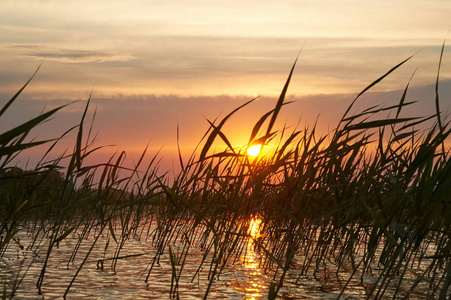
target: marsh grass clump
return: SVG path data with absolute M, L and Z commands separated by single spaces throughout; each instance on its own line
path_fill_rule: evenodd
M 146 148 L 133 169 L 123 167 L 125 152 L 114 156 L 106 163 L 86 166 L 85 159 L 98 149 L 91 134 L 92 124 L 85 130 L 89 99 L 80 122 L 69 131 L 77 131 L 73 152 L 61 154 L 58 159 L 47 160 L 45 156 L 33 171 L 25 171 L 9 165 L 22 150 L 45 144 L 50 145 L 46 156 L 66 133 L 53 140 L 26 142 L 28 133 L 63 107 L 58 107 L 0 135 L 0 236 L 0 260 L 8 254 L 8 248 L 21 244 L 19 237 L 24 231 L 31 241 L 26 250 L 36 254 L 27 267 L 14 269 L 14 276 L 4 280 L 4 298 L 13 298 L 32 265 L 37 265 L 40 271 L 36 284 L 37 291 L 41 293 L 56 249 L 68 239 L 75 240 L 71 253 L 65 262 L 72 275 L 63 284 L 65 288 L 64 297 L 69 294 L 81 271 L 90 263 L 95 262 L 98 269 L 116 271 L 119 264 L 136 257 L 145 258 L 146 270 L 139 276 L 149 284 L 152 273 L 166 260 L 170 267 L 169 293 L 171 297 L 181 297 L 180 287 L 186 276 L 192 282 L 204 275 L 204 299 L 208 296 L 216 281 L 230 265 L 239 263 L 241 257 L 250 247 L 260 255 L 259 267 L 272 278 L 268 286 L 268 299 L 275 299 L 288 280 L 296 287 L 306 275 L 316 278 L 334 277 L 340 287 L 339 297 L 353 288 L 350 282 L 360 282 L 368 299 L 420 297 L 431 299 L 445 299 L 450 296 L 451 274 L 450 238 L 451 218 L 451 167 L 447 143 L 450 132 L 449 123 L 440 110 L 438 92 L 435 99 L 436 113 L 430 116 L 401 117 L 404 108 L 415 103 L 407 101 L 408 83 L 398 103 L 387 107 L 376 105 L 352 114 L 351 110 L 362 95 L 404 64 L 408 59 L 394 67 L 363 90 L 350 105 L 333 131 L 319 136 L 315 125 L 302 129 L 274 128 L 280 111 L 287 104 L 285 97 L 296 62 L 293 66 L 275 107 L 260 118 L 251 130 L 248 147 L 235 149 L 221 128 L 236 112 L 257 99 L 252 99 L 234 110 L 218 122 L 210 122 L 210 127 L 189 160 L 184 162 L 179 150 L 181 171 L 172 180 L 159 172 L 157 154 L 141 172 Z M 149 244 L 149 251 L 129 254 L 123 250 L 132 241 Z M 261 152 L 251 158 L 246 149 L 259 144 L 264 150 L 270 142 L 276 144 L 271 153 Z M 193 251 L 202 251 L 202 257 L 193 271 L 187 273 L 189 257 Z M 212 144 L 219 140 L 225 144 L 225 151 L 212 153 Z M 0 110 L 0 117 L 19 96 L 28 83 Z M 364 283 L 366 275 L 375 278 L 371 283 Z M 250 232 L 258 224 L 258 234 Z M 298 272 L 293 280 L 292 269 Z M 102 255 L 94 250 L 100 247 Z

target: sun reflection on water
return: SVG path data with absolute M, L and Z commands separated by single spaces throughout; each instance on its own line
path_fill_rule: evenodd
M 241 256 L 240 260 L 242 261 L 246 274 L 246 278 L 244 284 L 244 291 L 245 299 L 254 300 L 258 299 L 265 298 L 263 291 L 268 288 L 265 284 L 265 277 L 260 268 L 261 258 L 259 253 L 255 250 L 254 243 L 257 238 L 261 237 L 260 228 L 261 228 L 262 220 L 257 217 L 253 217 L 249 224 L 248 233 L 251 237 L 248 242 L 245 254 Z
M 260 236 L 260 227 L 262 223 L 262 221 L 261 219 L 257 217 L 253 217 L 250 223 L 249 228 L 249 233 L 253 239 L 254 239 Z M 252 242 L 251 239 L 250 242 Z

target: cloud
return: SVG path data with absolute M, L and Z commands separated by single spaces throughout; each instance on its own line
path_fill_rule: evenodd
M 58 97 L 64 93 L 68 96 L 85 94 L 95 85 L 96 95 L 133 94 L 143 94 L 216 95 L 220 94 L 275 95 L 279 94 L 297 54 L 304 43 L 289 91 L 296 94 L 321 94 L 348 93 L 360 90 L 403 60 L 421 50 L 407 63 L 378 85 L 377 89 L 390 90 L 401 88 L 419 65 L 414 80 L 416 84 L 425 84 L 435 81 L 438 59 L 440 55 L 441 40 L 429 41 L 424 45 L 422 40 L 402 40 L 366 38 L 294 38 L 215 36 L 152 35 L 148 32 L 130 30 L 126 32 L 111 30 L 105 33 L 102 28 L 97 31 L 80 33 L 58 32 L 57 36 L 65 36 L 61 41 L 46 40 L 41 44 L 33 40 L 22 43 L 12 40 L 0 48 L 1 77 L 7 77 L 7 81 L 0 81 L 0 92 L 5 92 L 9 86 L 21 84 L 28 77 L 24 72 L 32 73 L 40 61 L 45 61 L 32 87 L 39 89 L 45 98 Z M 445 48 L 442 70 L 442 78 L 451 77 L 449 65 L 450 48 Z M 23 78 L 14 84 L 12 78 Z
M 116 62 L 126 62 L 135 59 L 134 56 L 126 54 L 116 54 L 98 51 L 75 49 L 67 49 L 38 45 L 12 45 L 8 47 L 19 52 L 19 55 L 31 57 L 40 60 L 48 60 L 69 63 L 93 63 Z

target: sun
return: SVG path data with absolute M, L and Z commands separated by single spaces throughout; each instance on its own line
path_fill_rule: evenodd
M 258 155 L 260 152 L 262 146 L 261 144 L 257 144 L 257 145 L 252 146 L 247 149 L 247 154 L 250 156 L 254 156 L 254 157 Z

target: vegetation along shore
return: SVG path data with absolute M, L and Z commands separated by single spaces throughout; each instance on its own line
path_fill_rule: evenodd
M 99 274 L 111 272 L 121 281 L 123 267 L 144 266 L 133 279 L 143 285 L 142 295 L 151 294 L 157 283 L 153 275 L 165 263 L 169 275 L 160 279 L 166 287 L 165 297 L 184 298 L 189 292 L 185 287 L 190 283 L 204 299 L 212 294 L 229 268 L 244 263 L 239 259 L 248 251 L 253 251 L 256 265 L 266 279 L 260 297 L 271 299 L 294 296 L 307 278 L 323 282 L 333 279 L 336 284 L 332 293 L 337 298 L 351 297 L 353 290 L 360 289 L 357 298 L 380 299 L 448 299 L 451 293 L 451 166 L 448 140 L 450 131 L 447 115 L 440 108 L 438 70 L 435 99 L 430 100 L 436 112 L 428 116 L 406 116 L 403 109 L 416 103 L 409 100 L 409 83 L 396 104 L 385 106 L 378 104 L 353 112 L 362 96 L 406 62 L 410 57 L 392 68 L 357 95 L 334 128 L 327 134 L 317 133 L 315 123 L 303 128 L 276 127 L 279 112 L 289 106 L 285 98 L 295 66 L 295 62 L 274 108 L 263 115 L 249 131 L 249 142 L 245 148 L 235 148 L 222 129 L 235 113 L 255 100 L 251 99 L 219 120 L 210 121 L 209 128 L 188 160 L 179 152 L 180 171 L 172 177 L 159 171 L 158 154 L 152 157 L 149 164 L 142 165 L 149 152 L 145 149 L 133 168 L 123 166 L 125 152 L 115 154 L 108 161 L 91 164 L 85 163 L 88 157 L 103 147 L 94 144 L 93 123 L 88 117 L 90 98 L 78 124 L 54 139 L 44 140 L 29 139 L 30 132 L 57 115 L 65 106 L 56 107 L 0 134 L 0 265 L 0 285 L 4 299 L 24 295 L 21 287 L 34 285 L 27 295 L 48 296 L 53 269 L 62 267 L 69 276 L 59 278 L 60 289 L 54 297 L 70 297 L 80 292 L 79 282 L 93 268 Z M 25 171 L 12 163 L 27 149 L 45 145 L 48 150 L 36 166 Z M 77 134 L 72 150 L 54 156 L 53 150 L 62 138 L 73 132 Z M 0 109 L 0 119 L 17 100 L 32 78 Z M 224 144 L 223 151 L 212 151 L 216 143 Z M 250 154 L 246 150 L 255 145 L 261 148 Z M 199 259 L 193 262 L 190 258 L 196 252 Z M 129 246 L 140 251 L 128 253 Z

